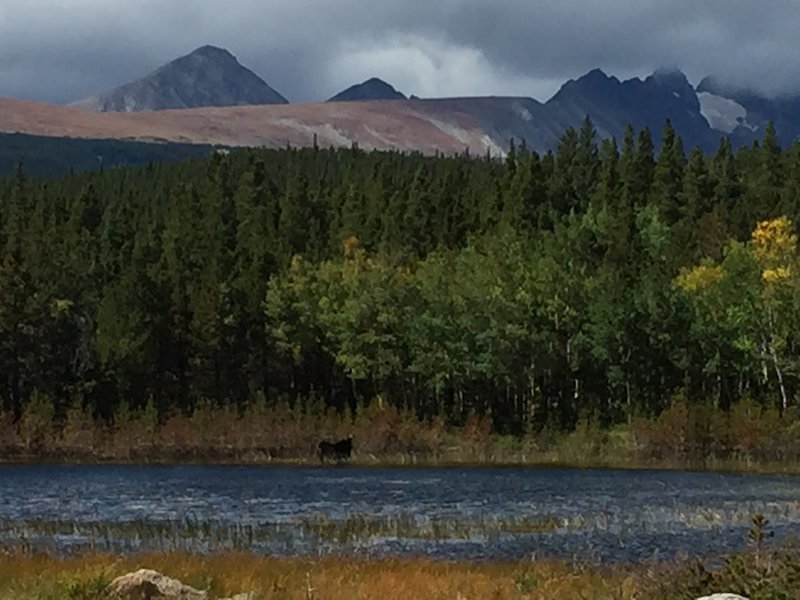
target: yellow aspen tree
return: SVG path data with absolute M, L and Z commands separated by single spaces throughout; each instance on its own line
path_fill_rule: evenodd
M 759 222 L 747 244 L 731 243 L 722 262 L 706 261 L 692 268 L 683 270 L 674 283 L 691 298 L 695 309 L 707 328 L 725 323 L 739 332 L 738 346 L 749 349 L 758 358 L 764 382 L 769 382 L 769 370 L 773 371 L 779 388 L 781 409 L 786 410 L 788 402 L 785 380 L 785 366 L 788 360 L 787 347 L 799 304 L 797 291 L 800 287 L 800 265 L 797 247 L 798 237 L 789 218 L 784 216 Z
M 751 237 L 750 250 L 754 259 L 759 267 L 761 275 L 761 295 L 763 316 L 765 325 L 763 333 L 763 349 L 771 361 L 779 384 L 782 411 L 786 409 L 788 402 L 779 355 L 785 350 L 789 327 L 792 317 L 789 309 L 791 305 L 791 297 L 788 293 L 799 284 L 797 277 L 797 248 L 798 238 L 789 219 L 784 216 L 759 222 Z

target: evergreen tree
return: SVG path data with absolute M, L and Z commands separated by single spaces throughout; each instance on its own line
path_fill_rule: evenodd
M 668 119 L 664 127 L 661 148 L 653 172 L 653 182 L 652 186 L 653 200 L 660 208 L 665 222 L 670 226 L 677 223 L 685 209 L 682 205 L 681 198 L 681 192 L 685 159 L 681 141 Z

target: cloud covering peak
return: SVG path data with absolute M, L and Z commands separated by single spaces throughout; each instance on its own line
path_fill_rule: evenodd
M 126 83 L 199 46 L 210 44 L 226 48 L 292 101 L 322 100 L 356 82 L 377 76 L 410 94 L 424 96 L 485 95 L 526 95 L 545 101 L 565 81 L 597 67 L 621 78 L 644 75 L 663 65 L 679 65 L 694 83 L 709 73 L 730 84 L 756 88 L 770 94 L 800 92 L 800 61 L 796 58 L 795 26 L 800 20 L 800 4 L 794 0 L 771 0 L 768 10 L 757 0 L 612 0 L 439 0 L 405 0 L 401 2 L 363 0 L 169 0 L 2 0 L 0 7 L 0 95 L 65 103 Z

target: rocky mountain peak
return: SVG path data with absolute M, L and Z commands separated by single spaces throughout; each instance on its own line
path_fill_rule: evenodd
M 405 95 L 398 91 L 393 86 L 375 76 L 359 84 L 354 85 L 341 92 L 329 99 L 330 102 L 370 100 L 406 99 Z
M 287 100 L 253 72 L 242 65 L 227 49 L 206 45 L 157 69 L 142 79 L 123 85 L 103 94 L 74 103 L 75 107 L 101 112 L 135 112 L 167 109 L 266 104 L 285 104 Z
M 205 45 L 198 48 L 190 54 L 188 56 L 196 55 L 210 58 L 214 58 L 228 60 L 236 60 L 233 54 L 226 49 L 212 45 Z

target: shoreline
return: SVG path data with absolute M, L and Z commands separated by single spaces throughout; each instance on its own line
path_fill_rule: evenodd
M 488 460 L 404 461 L 400 459 L 355 460 L 340 463 L 322 462 L 303 459 L 186 459 L 171 457 L 125 459 L 71 458 L 59 459 L 49 456 L 37 457 L 0 457 L 0 467 L 26 467 L 37 466 L 72 467 L 100 466 L 119 467 L 240 467 L 313 469 L 317 468 L 392 469 L 498 469 L 579 471 L 583 470 L 602 471 L 681 472 L 732 475 L 766 475 L 800 477 L 800 464 L 788 464 L 760 463 L 748 465 L 729 461 L 717 461 L 713 464 L 700 465 L 694 462 L 682 463 L 667 462 L 643 463 L 620 461 L 498 461 Z

